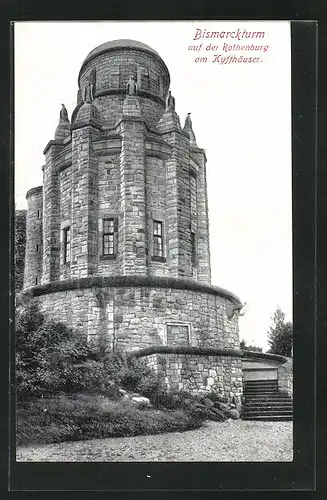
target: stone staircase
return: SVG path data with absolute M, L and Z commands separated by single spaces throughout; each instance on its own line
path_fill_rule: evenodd
M 244 400 L 242 414 L 242 420 L 248 420 L 275 421 L 284 421 L 293 419 L 293 402 L 291 397 L 278 391 L 277 380 L 255 380 L 251 381 L 246 381 L 244 389 Z

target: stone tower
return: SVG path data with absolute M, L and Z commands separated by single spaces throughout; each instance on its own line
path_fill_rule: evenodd
M 28 191 L 27 240 L 24 287 L 38 300 L 43 311 L 51 318 L 67 322 L 90 340 L 111 348 L 129 350 L 156 345 L 171 345 L 226 348 L 239 348 L 237 309 L 241 308 L 240 300 L 230 292 L 211 285 L 205 151 L 197 145 L 190 114 L 186 117 L 183 129 L 175 109 L 175 101 L 169 90 L 170 78 L 169 71 L 158 53 L 145 44 L 131 40 L 115 40 L 96 47 L 84 60 L 78 78 L 77 104 L 69 121 L 67 110 L 63 105 L 55 134 L 44 150 L 43 186 Z

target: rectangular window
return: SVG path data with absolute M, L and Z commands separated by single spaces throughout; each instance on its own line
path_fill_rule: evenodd
M 154 220 L 153 223 L 153 256 L 156 257 L 163 257 L 163 223 L 159 221 Z
M 116 253 L 115 249 L 116 245 L 117 229 L 117 219 L 111 218 L 109 219 L 103 219 L 103 255 L 112 256 Z
M 195 232 L 192 231 L 191 234 L 191 261 L 193 266 L 197 265 L 196 264 L 196 237 Z
M 186 346 L 190 345 L 189 336 L 189 329 L 188 325 L 174 324 L 170 324 L 172 325 L 167 325 L 167 344 L 169 345 L 182 346 Z
M 193 173 L 190 172 L 190 178 L 189 176 L 190 182 L 190 205 L 191 219 L 196 225 L 197 219 L 197 180 Z
M 38 285 L 38 278 L 35 278 L 35 285 Z
M 64 264 L 70 262 L 71 254 L 71 252 L 70 227 L 68 227 L 64 229 Z

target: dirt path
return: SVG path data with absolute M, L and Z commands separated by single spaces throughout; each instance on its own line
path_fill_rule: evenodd
M 29 447 L 21 447 L 17 449 L 17 461 L 33 461 L 58 462 L 62 461 L 127 462 L 135 461 L 139 462 L 202 461 L 292 461 L 292 422 L 257 422 L 237 420 L 229 420 L 222 423 L 209 421 L 202 428 L 182 433 L 174 433 L 146 436 L 141 436 L 90 440 Z

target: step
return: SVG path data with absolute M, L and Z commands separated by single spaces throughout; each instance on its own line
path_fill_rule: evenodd
M 293 417 L 289 415 L 281 415 L 277 416 L 256 416 L 258 417 L 253 416 L 247 417 L 249 416 L 242 416 L 243 421 L 244 420 L 265 421 L 292 421 L 293 419 Z
M 278 390 L 278 386 L 277 385 L 269 384 L 270 385 L 266 384 L 268 385 L 245 385 L 245 390 L 250 390 L 267 389 L 271 389 Z
M 245 394 L 244 397 L 245 400 L 256 400 L 254 401 L 260 400 L 264 400 L 266 401 L 270 399 L 276 401 L 276 400 L 285 401 L 292 401 L 292 398 L 283 396 L 284 395 L 276 394 L 258 394 L 252 395 L 254 394 L 248 395 Z
M 276 384 L 245 384 L 244 388 L 249 389 L 255 388 L 253 389 L 262 388 L 273 388 L 277 389 L 278 387 L 278 385 Z
M 244 412 L 242 413 L 243 417 L 250 417 L 267 416 L 271 416 L 273 417 L 282 415 L 287 416 L 292 416 L 293 414 L 293 412 L 288 410 L 283 410 L 285 411 L 263 411 L 265 412 L 259 411 L 254 411 Z
M 278 385 L 278 383 L 274 381 L 267 381 L 266 383 L 264 382 L 245 382 L 245 386 L 248 387 L 259 387 L 272 386 L 277 387 Z
M 243 395 L 244 394 L 254 394 L 255 396 L 259 394 L 278 394 L 278 396 L 287 396 L 287 394 L 283 394 L 282 392 L 277 391 L 273 389 L 261 389 L 261 391 L 255 391 L 252 389 L 249 391 L 244 391 Z
M 246 402 L 243 407 L 246 408 L 293 408 L 293 404 L 291 403 L 278 402 L 276 403 L 268 402 L 252 403 L 248 403 Z
M 244 406 L 245 407 L 253 406 L 254 407 L 265 407 L 270 406 L 278 408 L 283 407 L 293 407 L 293 403 L 292 402 L 284 401 L 259 401 L 261 402 L 253 401 L 245 401 Z
M 278 388 L 276 387 L 264 386 L 266 387 L 246 387 L 244 390 L 244 392 L 255 391 L 278 391 Z
M 245 390 L 254 389 L 261 389 L 272 388 L 277 390 L 278 388 L 277 384 L 273 384 L 257 385 L 247 385 L 247 384 L 243 387 L 245 387 Z
M 251 402 L 249 401 L 258 402 L 266 402 L 270 401 L 275 402 L 280 402 L 291 403 L 293 402 L 292 399 L 285 398 L 281 397 L 269 396 L 252 396 L 250 397 L 245 397 L 244 400 L 246 402 Z
M 243 410 L 242 414 L 247 416 L 250 415 L 270 415 L 289 414 L 293 414 L 293 409 L 286 408 L 278 409 L 272 409 L 274 408 L 266 409 L 251 409 L 243 408 Z
M 248 391 L 249 390 L 278 390 L 278 387 L 276 386 L 271 386 L 265 385 L 267 386 L 246 386 L 244 390 Z
M 246 395 L 249 394 L 255 394 L 253 395 L 262 394 L 279 394 L 279 392 L 272 389 L 271 391 L 267 389 L 259 391 L 252 391 L 254 390 L 248 391 L 244 391 L 243 395 L 244 394 Z

